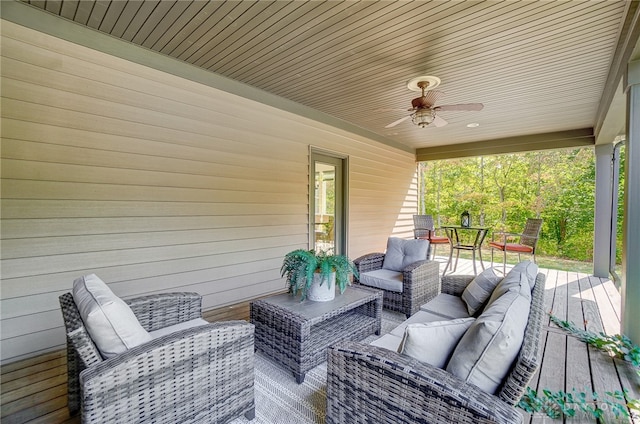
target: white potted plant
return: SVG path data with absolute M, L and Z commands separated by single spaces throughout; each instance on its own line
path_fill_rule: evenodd
M 313 250 L 298 249 L 286 254 L 281 269 L 281 275 L 286 278 L 289 293 L 295 297 L 299 291 L 301 295 L 301 301 L 307 299 L 314 301 L 329 301 L 335 297 L 335 287 L 337 286 L 342 294 L 347 286 L 351 284 L 350 275 L 358 276 L 357 269 L 351 260 L 344 255 L 334 255 L 321 251 L 317 253 Z

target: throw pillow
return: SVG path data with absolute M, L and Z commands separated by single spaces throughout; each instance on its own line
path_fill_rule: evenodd
M 494 268 L 488 268 L 473 279 L 464 290 L 461 297 L 467 307 L 467 310 L 470 316 L 473 316 L 485 303 L 489 299 L 495 288 L 502 279 L 501 276 L 496 275 Z
M 490 297 L 487 307 L 497 299 L 512 288 L 517 287 L 520 291 L 521 294 L 531 300 L 531 292 L 534 286 L 538 270 L 538 265 L 530 261 L 522 261 L 511 269 L 505 277 L 496 287 Z
M 415 323 L 407 325 L 403 339 L 398 349 L 399 353 L 409 356 L 437 367 L 444 369 L 451 355 L 459 341 L 467 330 L 475 320 L 474 318 L 462 318 L 453 320 L 422 323 Z
M 417 239 L 407 240 L 395 237 L 391 237 L 388 239 L 387 248 L 383 263 L 383 268 L 399 272 L 402 272 L 405 267 L 417 261 L 423 260 L 427 260 L 427 252 L 429 247 L 429 243 L 427 240 Z
M 455 349 L 447 366 L 447 371 L 467 382 L 473 384 L 488 393 L 495 394 L 509 371 L 520 350 L 524 337 L 524 333 L 528 320 L 530 305 L 530 301 L 519 293 L 518 288 L 513 288 L 490 305 L 473 323 L 461 339 Z
M 73 286 L 72 294 L 86 329 L 103 357 L 108 358 L 115 356 L 131 348 L 152 340 L 151 336 L 140 324 L 130 307 L 121 299 L 117 297 L 103 281 L 94 274 L 75 279 Z

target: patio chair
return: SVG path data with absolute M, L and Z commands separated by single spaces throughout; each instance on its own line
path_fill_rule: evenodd
M 492 240 L 489 244 L 491 251 L 491 264 L 493 267 L 494 257 L 494 250 L 500 250 L 503 254 L 503 274 L 506 274 L 506 258 L 507 252 L 517 253 L 519 262 L 521 253 L 532 254 L 532 259 L 535 263 L 535 255 L 536 247 L 543 220 L 535 218 L 528 218 L 526 222 L 524 230 L 520 233 L 511 233 L 501 232 L 493 234 Z M 495 240 L 496 235 L 500 235 L 500 240 Z M 516 242 L 512 242 L 516 238 L 520 239 Z
M 138 297 L 123 301 L 117 298 L 108 301 L 96 300 L 101 305 L 87 315 L 85 298 L 76 303 L 76 282 L 98 279 L 95 275 L 80 278 L 74 282 L 74 294 L 66 293 L 59 297 L 67 335 L 68 407 L 72 415 L 80 411 L 82 423 L 146 423 L 207 422 L 226 423 L 244 414 L 246 418 L 253 419 L 255 415 L 254 394 L 254 326 L 244 321 L 230 321 L 211 324 L 201 319 L 201 296 L 195 293 L 168 293 Z M 141 326 L 148 335 L 141 338 L 147 341 L 118 353 L 104 350 L 105 340 L 93 340 L 103 328 L 98 328 L 95 319 L 101 314 L 107 315 L 126 308 L 138 322 L 125 327 Z M 114 325 L 121 325 L 126 317 L 125 313 L 109 317 L 105 322 L 113 320 Z M 95 295 L 95 299 L 103 299 L 111 290 L 103 288 L 102 292 Z
M 430 241 L 430 256 L 434 261 L 437 245 L 444 244 L 449 245 L 449 238 L 445 236 L 438 236 L 435 227 L 432 215 L 413 215 L 414 229 L 414 239 L 425 239 Z
M 359 276 L 354 282 L 370 287 L 374 287 L 383 291 L 383 307 L 393 311 L 403 312 L 408 317 L 412 315 L 419 310 L 420 306 L 429 301 L 438 291 L 440 285 L 439 266 L 438 262 L 428 260 L 427 255 L 429 243 L 427 240 L 405 240 L 398 238 L 390 237 L 388 240 L 386 253 L 373 253 L 362 256 L 354 260 Z

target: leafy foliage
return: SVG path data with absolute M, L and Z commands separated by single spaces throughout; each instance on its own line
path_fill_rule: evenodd
M 632 414 L 637 416 L 640 411 L 640 400 L 631 398 L 628 390 L 607 392 L 602 396 L 595 392 L 578 392 L 575 388 L 570 392 L 559 391 L 555 392 L 543 388 L 542 395 L 529 387 L 517 406 L 529 413 L 543 413 L 554 419 L 559 419 L 564 416 L 569 417 L 575 416 L 577 412 L 585 413 L 601 422 L 605 416 L 605 410 L 611 411 L 616 418 L 629 418 Z M 551 321 L 580 340 L 596 348 L 630 363 L 640 375 L 640 347 L 633 344 L 629 338 L 623 335 L 608 335 L 604 333 L 596 333 L 580 328 L 570 321 L 562 320 L 550 314 Z
M 579 411 L 599 420 L 603 420 L 605 416 L 605 411 L 611 411 L 616 418 L 628 418 L 632 415 L 628 411 L 640 412 L 638 400 L 630 399 L 627 390 L 622 391 L 606 392 L 604 397 L 594 392 L 580 392 L 574 389 L 570 392 L 543 390 L 541 395 L 529 387 L 519 402 L 518 407 L 529 413 L 543 413 L 554 419 L 560 419 L 564 416 L 573 418 Z
M 551 321 L 560 327 L 576 337 L 580 340 L 599 349 L 611 354 L 616 357 L 624 360 L 630 363 L 640 375 L 640 347 L 634 344 L 627 336 L 618 334 L 614 335 L 608 335 L 602 332 L 596 333 L 578 328 L 573 322 L 562 320 L 550 314 Z
M 301 300 L 305 300 L 307 292 L 313 281 L 314 273 L 318 272 L 322 275 L 321 286 L 325 281 L 330 285 L 330 274 L 336 272 L 336 284 L 342 294 L 350 282 L 349 276 L 352 274 L 358 277 L 358 272 L 353 262 L 344 255 L 335 255 L 322 251 L 317 253 L 313 250 L 308 250 L 298 249 L 286 254 L 281 269 L 281 276 L 286 277 L 286 283 L 290 294 L 296 296 L 299 290 L 301 293 Z
M 543 219 L 544 223 L 537 250 L 540 254 L 584 261 L 592 260 L 593 230 L 595 191 L 595 157 L 592 149 L 572 149 L 436 161 L 421 163 L 421 212 L 433 215 L 437 226 L 448 224 L 458 224 L 462 210 L 468 210 L 472 216 L 472 224 L 488 225 L 495 231 L 520 232 L 527 218 L 538 217 Z M 621 188 L 619 200 L 624 196 Z

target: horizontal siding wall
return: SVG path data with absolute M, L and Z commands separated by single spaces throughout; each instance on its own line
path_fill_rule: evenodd
M 1 360 L 8 362 L 62 347 L 65 339 L 57 297 L 70 290 L 74 278 L 95 272 L 119 295 L 125 297 L 167 291 L 195 291 L 203 295 L 205 309 L 221 307 L 282 290 L 285 286 L 278 273 L 284 253 L 308 245 L 308 177 L 309 145 L 348 156 L 350 169 L 348 246 L 351 258 L 383 247 L 390 234 L 409 238 L 417 200 L 414 155 L 205 85 L 76 45 L 3 20 L 1 62 L 2 161 L 1 248 Z

